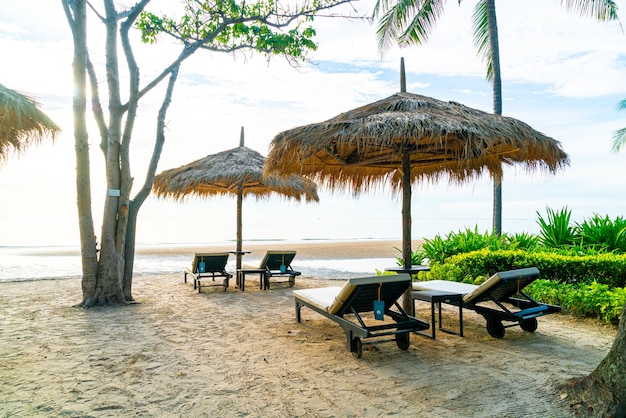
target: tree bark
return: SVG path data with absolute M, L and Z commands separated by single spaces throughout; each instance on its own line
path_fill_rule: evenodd
M 591 374 L 585 377 L 570 380 L 557 386 L 557 391 L 566 392 L 568 405 L 577 415 L 587 417 L 626 417 L 626 305 L 622 312 L 616 337 L 608 354 Z
M 168 109 L 171 103 L 174 88 L 178 74 L 179 68 L 178 66 L 173 69 L 169 79 L 168 86 L 157 119 L 156 139 L 151 160 L 146 175 L 144 184 L 133 200 L 129 204 L 128 221 L 124 253 L 124 269 L 123 290 L 126 301 L 133 301 L 132 292 L 132 284 L 135 253 L 137 219 L 139 210 L 151 191 L 156 171 L 165 140 L 165 120 Z
M 488 29 L 490 42 L 493 74 L 492 86 L 493 98 L 493 111 L 495 115 L 502 115 L 502 97 L 501 72 L 499 54 L 499 44 L 496 15 L 495 0 L 487 0 Z M 502 231 L 502 176 L 493 176 L 493 207 L 492 228 L 495 234 L 501 235 Z
M 79 306 L 90 302 L 90 298 L 96 288 L 98 263 L 96 238 L 93 226 L 93 217 L 91 207 L 91 191 L 90 164 L 87 123 L 86 124 L 87 78 L 88 57 L 87 40 L 86 2 L 82 0 L 76 0 L 70 4 L 63 2 L 64 9 L 73 37 L 74 50 L 72 67 L 75 86 L 73 100 L 74 132 L 75 145 L 77 206 L 81 247 L 82 279 L 82 290 L 83 298 Z

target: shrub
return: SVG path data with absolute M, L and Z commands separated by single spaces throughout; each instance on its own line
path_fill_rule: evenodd
M 560 305 L 564 311 L 575 316 L 588 317 L 596 317 L 607 323 L 618 323 L 626 301 L 626 290 L 622 288 L 611 289 L 606 285 L 595 282 L 577 285 L 562 283 L 557 283 L 547 280 L 539 279 L 528 286 L 525 291 L 536 300 L 545 303 Z
M 571 211 L 566 207 L 558 211 L 554 211 L 550 208 L 546 208 L 547 214 L 547 219 L 544 219 L 538 211 L 538 223 L 540 227 L 540 241 L 543 246 L 550 248 L 560 248 L 566 246 L 570 246 L 574 244 L 574 228 L 570 225 Z
M 592 218 L 588 219 L 581 223 L 576 224 L 577 235 L 576 239 L 580 247 L 590 247 L 596 249 L 597 251 L 626 253 L 626 219 L 619 217 L 612 221 L 608 216 L 602 217 L 596 214 Z

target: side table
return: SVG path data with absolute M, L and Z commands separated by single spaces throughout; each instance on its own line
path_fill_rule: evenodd
M 415 301 L 418 300 L 430 302 L 431 306 L 431 335 L 420 332 L 422 334 L 434 339 L 436 338 L 435 315 L 435 305 L 438 305 L 438 324 L 439 330 L 452 334 L 463 336 L 462 302 L 463 294 L 432 290 L 418 290 L 411 292 L 412 308 L 412 316 L 415 316 Z M 446 303 L 459 306 L 459 332 L 444 328 L 443 329 L 442 322 L 441 303 Z

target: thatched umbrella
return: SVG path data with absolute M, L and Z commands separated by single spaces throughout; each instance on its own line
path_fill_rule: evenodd
M 241 269 L 242 233 L 242 212 L 243 200 L 246 196 L 253 195 L 258 199 L 266 198 L 275 193 L 299 201 L 303 198 L 308 202 L 319 201 L 316 184 L 312 181 L 298 175 L 283 176 L 264 176 L 263 171 L 266 158 L 259 153 L 244 146 L 244 130 L 242 126 L 239 147 L 208 156 L 178 168 L 164 171 L 155 177 L 153 189 L 157 196 L 182 200 L 189 196 L 206 197 L 224 195 L 237 195 L 237 242 L 236 246 L 237 256 L 237 269 Z
M 5 87 L 4 85 L 0 84 L 0 162 L 6 159 L 11 150 L 20 152 L 29 145 L 41 142 L 44 138 L 49 137 L 54 138 L 60 129 L 49 117 L 38 108 L 39 103 L 31 97 Z
M 453 182 L 461 182 L 474 178 L 487 170 L 494 176 L 501 176 L 503 164 L 519 163 L 530 169 L 545 169 L 552 172 L 569 163 L 568 155 L 563 151 L 559 142 L 542 134 L 521 121 L 508 117 L 494 115 L 453 102 L 447 102 L 411 93 L 401 92 L 384 99 L 341 114 L 327 121 L 302 126 L 279 133 L 272 141 L 266 164 L 266 174 L 301 174 L 324 183 L 332 189 L 349 189 L 356 195 L 377 184 L 389 183 L 395 191 L 402 191 L 403 251 L 403 268 L 411 268 L 411 184 L 420 180 L 434 181 L 446 176 Z

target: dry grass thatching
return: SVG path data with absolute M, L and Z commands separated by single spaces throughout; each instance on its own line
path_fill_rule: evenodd
M 29 145 L 40 142 L 47 137 L 54 139 L 60 128 L 44 113 L 38 108 L 39 103 L 32 98 L 28 96 L 7 88 L 0 83 L 0 162 L 8 157 L 11 151 L 18 153 L 22 152 Z
M 385 99 L 346 112 L 326 121 L 299 127 L 279 133 L 272 141 L 266 165 L 266 173 L 283 175 L 295 173 L 306 175 L 333 188 L 348 188 L 357 194 L 378 183 L 390 183 L 395 190 L 401 189 L 402 178 L 401 167 L 403 155 L 410 154 L 411 182 L 422 180 L 437 180 L 445 174 L 455 183 L 475 178 L 487 170 L 492 176 L 501 176 L 503 164 L 521 164 L 530 170 L 543 169 L 553 172 L 569 163 L 569 159 L 558 141 L 544 135 L 523 122 L 513 118 L 495 115 L 471 108 L 455 102 L 447 102 L 411 93 L 398 93 Z
M 261 154 L 244 146 L 210 155 L 181 167 L 164 171 L 155 177 L 153 190 L 160 197 L 184 200 L 187 196 L 208 197 L 218 195 L 238 195 L 240 189 L 243 197 L 253 195 L 258 198 L 266 198 L 275 193 L 299 201 L 303 198 L 308 202 L 319 201 L 316 184 L 312 181 L 298 175 L 291 175 L 287 177 L 273 176 L 264 176 L 263 172 L 265 159 Z

